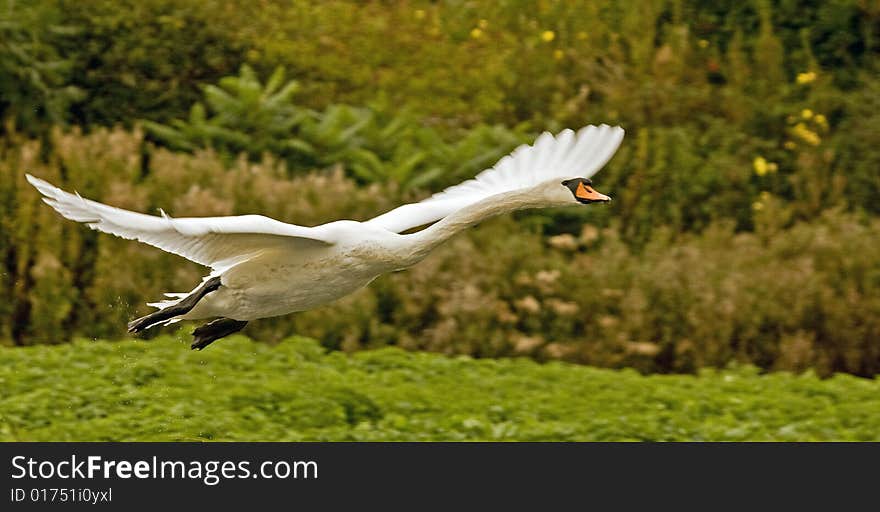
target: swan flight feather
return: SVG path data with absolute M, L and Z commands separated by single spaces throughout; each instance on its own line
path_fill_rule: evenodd
M 44 195 L 43 201 L 67 219 L 85 223 L 91 228 L 127 239 L 134 239 L 180 256 L 220 272 L 251 257 L 257 252 L 276 247 L 294 249 L 298 246 L 321 245 L 331 245 L 332 241 L 322 231 L 320 227 L 311 228 L 286 223 L 260 215 L 190 218 L 173 218 L 162 212 L 161 216 L 148 215 L 121 209 L 83 198 L 78 194 L 68 193 L 40 179 L 28 174 L 25 178 Z

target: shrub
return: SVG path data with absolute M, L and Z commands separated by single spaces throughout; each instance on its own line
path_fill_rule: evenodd
M 462 139 L 454 143 L 447 143 L 436 130 L 427 127 L 403 111 L 391 117 L 371 108 L 360 108 L 344 105 L 331 105 L 322 111 L 313 111 L 298 105 L 292 100 L 299 87 L 296 81 L 284 82 L 284 68 L 277 68 L 264 86 L 249 66 L 244 65 L 238 76 L 224 77 L 217 86 L 204 86 L 205 105 L 197 103 L 192 107 L 188 121 L 174 120 L 170 126 L 144 120 L 144 125 L 154 140 L 178 150 L 215 149 L 229 162 L 241 153 L 256 162 L 267 153 L 283 158 L 292 174 L 339 164 L 361 183 L 394 183 L 406 190 L 439 182 L 447 185 L 469 177 L 490 166 L 524 140 L 522 132 L 481 125 L 469 130 Z
M 253 160 L 259 160 L 266 152 L 286 159 L 291 167 L 315 154 L 315 148 L 304 140 L 296 136 L 297 128 L 313 113 L 294 104 L 292 98 L 299 86 L 295 81 L 285 82 L 283 69 L 279 67 L 263 85 L 249 66 L 243 66 L 238 76 L 231 76 L 221 79 L 218 86 L 204 85 L 203 90 L 205 104 L 198 102 L 191 107 L 188 121 L 173 120 L 170 126 L 145 120 L 143 125 L 151 135 L 173 149 L 192 151 L 199 148 L 209 148 L 216 149 L 231 159 L 244 152 Z M 314 159 L 309 159 L 308 164 L 314 164 Z
M 68 117 L 68 108 L 72 102 L 82 97 L 84 91 L 70 84 L 72 61 L 63 57 L 54 44 L 58 37 L 76 33 L 75 28 L 62 23 L 60 11 L 43 6 L 37 7 L 22 6 L 19 2 L 6 0 L 0 8 L 0 119 L 4 123 L 0 128 L 2 134 L 11 126 L 30 133 L 42 132 L 48 124 L 65 122 Z
M 76 36 L 63 38 L 56 42 L 57 49 L 74 63 L 69 84 L 84 90 L 87 95 L 74 105 L 72 112 L 76 123 L 83 126 L 124 124 L 129 125 L 142 118 L 163 122 L 182 115 L 199 97 L 201 84 L 212 82 L 236 70 L 244 60 L 249 45 L 233 37 L 232 29 L 244 14 L 232 3 L 216 0 L 95 0 L 84 2 L 76 0 L 39 0 L 39 4 L 53 5 L 64 14 L 65 23 L 77 28 Z
M 64 25 L 78 28 L 75 33 L 53 34 L 53 22 L 37 25 L 39 39 L 75 65 L 63 84 L 81 88 L 88 96 L 72 110 L 77 123 L 110 125 L 144 118 L 164 123 L 184 116 L 199 96 L 199 87 L 235 71 L 245 61 L 265 75 L 281 65 L 301 84 L 303 105 L 320 111 L 332 104 L 366 105 L 382 101 L 392 112 L 404 106 L 443 130 L 484 123 L 514 125 L 528 120 L 535 130 L 582 124 L 588 119 L 637 125 L 691 122 L 723 112 L 736 125 L 761 117 L 761 105 L 773 104 L 782 90 L 801 73 L 814 72 L 841 93 L 872 82 L 878 48 L 878 11 L 858 0 L 805 4 L 801 2 L 719 2 L 650 0 L 636 5 L 600 0 L 540 3 L 527 7 L 517 2 L 474 3 L 417 1 L 395 4 L 352 2 L 231 2 L 183 0 L 107 1 L 40 0 L 14 4 L 17 18 L 36 12 L 64 13 Z

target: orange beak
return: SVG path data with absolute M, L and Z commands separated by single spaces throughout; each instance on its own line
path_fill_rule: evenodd
M 587 201 L 607 202 L 611 200 L 610 197 L 598 192 L 590 186 L 580 182 L 575 192 L 575 196 L 580 199 Z

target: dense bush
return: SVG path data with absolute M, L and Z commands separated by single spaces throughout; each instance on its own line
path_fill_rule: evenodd
M 199 86 L 235 71 L 242 62 L 247 50 L 247 44 L 232 37 L 232 31 L 250 2 L 243 3 L 236 11 L 229 2 L 218 0 L 38 0 L 32 4 L 51 6 L 63 15 L 64 23 L 78 30 L 73 35 L 54 38 L 56 48 L 73 63 L 69 83 L 85 92 L 85 96 L 73 106 L 71 112 L 75 123 L 86 126 L 93 125 L 130 124 L 138 119 L 166 120 L 184 113 L 199 97 Z
M 462 139 L 453 143 L 446 142 L 438 131 L 422 124 L 402 111 L 390 117 L 372 108 L 334 104 L 319 112 L 300 106 L 293 100 L 300 86 L 296 81 L 285 82 L 284 68 L 277 68 L 264 85 L 249 66 L 244 65 L 237 76 L 223 77 L 218 86 L 204 85 L 205 104 L 195 103 L 186 121 L 177 119 L 168 124 L 144 120 L 144 126 L 151 137 L 165 146 L 180 150 L 215 149 L 229 162 L 240 154 L 246 154 L 251 161 L 258 161 L 268 153 L 284 159 L 290 174 L 299 174 L 320 167 L 339 165 L 359 181 L 367 183 L 394 182 L 404 189 L 428 186 L 438 181 L 447 185 L 469 178 L 490 166 L 525 139 L 522 133 L 499 126 L 491 127 L 483 125 L 470 129 Z
M 0 120 L 4 121 L 0 129 L 0 135 L 8 130 L 9 124 L 31 133 L 41 133 L 52 123 L 62 123 L 68 120 L 70 104 L 83 96 L 83 91 L 70 84 L 72 61 L 62 57 L 54 43 L 58 37 L 78 33 L 75 28 L 62 23 L 60 12 L 45 6 L 26 7 L 13 0 L 7 0 L 0 4 Z
M 754 232 L 736 232 L 732 221 L 713 221 L 699 234 L 679 234 L 669 227 L 657 229 L 644 245 L 625 244 L 617 220 L 603 228 L 602 219 L 625 217 L 626 200 L 609 206 L 532 212 L 493 220 L 453 240 L 415 268 L 378 279 L 369 288 L 337 304 L 301 314 L 254 322 L 247 331 L 262 340 L 276 340 L 295 332 L 317 337 L 327 346 L 347 350 L 390 344 L 409 348 L 487 356 L 520 354 L 616 367 L 633 366 L 645 371 L 691 371 L 705 365 L 720 366 L 734 360 L 771 368 L 798 370 L 814 366 L 822 375 L 841 370 L 869 376 L 880 371 L 880 268 L 876 255 L 880 247 L 880 221 L 831 209 L 809 223 L 796 222 L 797 207 L 767 192 L 744 208 Z M 120 337 L 128 319 L 147 310 L 143 303 L 158 298 L 163 291 L 189 291 L 205 270 L 158 250 L 98 233 L 58 217 L 23 180 L 22 169 L 88 196 L 140 212 L 161 208 L 176 216 L 260 213 L 298 224 L 311 225 L 341 218 L 366 219 L 416 196 L 388 184 L 360 187 L 337 172 L 314 173 L 289 179 L 283 164 L 269 159 L 255 164 L 242 158 L 227 170 L 223 161 L 208 150 L 189 155 L 154 149 L 145 175 L 141 160 L 142 136 L 118 131 L 100 131 L 88 136 L 57 133 L 49 163 L 40 162 L 37 142 L 7 149 L 0 161 L 0 188 L 3 226 L 0 259 L 7 266 L 0 279 L 11 300 L 0 306 L 0 336 L 22 344 L 66 341 L 73 333 L 93 337 Z
M 183 340 L 166 335 L 151 342 L 110 343 L 81 340 L 65 346 L 0 350 L 0 441 L 426 441 L 431 440 L 544 441 L 880 441 L 880 381 L 841 375 L 823 381 L 810 374 L 795 376 L 782 372 L 759 376 L 753 367 L 732 368 L 722 372 L 704 371 L 698 376 L 640 376 L 636 372 L 604 370 L 558 363 L 540 364 L 527 360 L 475 360 L 385 349 L 349 355 L 323 352 L 314 341 L 295 337 L 273 347 L 236 336 L 204 352 L 190 352 Z
M 304 157 L 314 156 L 316 148 L 297 135 L 296 131 L 314 114 L 310 111 L 296 105 L 292 99 L 299 85 L 296 81 L 285 82 L 283 68 L 278 68 L 263 85 L 251 68 L 245 65 L 237 76 L 224 77 L 217 85 L 205 85 L 203 89 L 205 104 L 198 102 L 192 106 L 187 120 L 174 119 L 169 125 L 144 120 L 144 125 L 152 136 L 170 148 L 187 151 L 209 148 L 216 149 L 232 159 L 243 152 L 256 161 L 267 153 L 283 157 L 291 167 L 302 161 Z
M 247 59 L 267 71 L 277 64 L 286 64 L 303 81 L 305 95 L 315 107 L 335 102 L 366 104 L 378 95 L 457 125 L 483 121 L 513 124 L 529 119 L 542 126 L 580 124 L 586 118 L 640 124 L 662 120 L 671 111 L 679 122 L 701 112 L 688 106 L 716 106 L 724 110 L 728 91 L 747 91 L 747 96 L 733 101 L 773 102 L 778 88 L 804 71 L 829 70 L 838 86 L 852 87 L 865 79 L 858 71 L 875 66 L 880 43 L 880 10 L 858 0 L 838 0 L 833 2 L 650 0 L 635 3 L 598 0 L 551 2 L 533 0 L 488 2 L 416 1 L 391 5 L 379 2 L 266 2 L 253 23 L 242 25 L 240 35 L 254 46 Z
M 844 0 L 830 2 L 756 1 L 647 0 L 636 5 L 609 0 L 468 2 L 419 0 L 401 3 L 338 1 L 289 2 L 285 0 L 247 1 L 189 0 L 91 1 L 40 0 L 13 3 L 15 19 L 36 19 L 34 35 L 75 64 L 64 84 L 79 87 L 88 95 L 74 110 L 77 123 L 114 124 L 140 118 L 163 121 L 183 117 L 198 98 L 198 85 L 214 81 L 248 62 L 266 74 L 283 65 L 300 84 L 307 107 L 322 109 L 336 102 L 362 106 L 381 100 L 392 110 L 404 105 L 437 125 L 460 126 L 531 121 L 539 128 L 581 124 L 586 119 L 645 125 L 729 112 L 728 119 L 738 124 L 760 119 L 760 106 L 775 102 L 786 83 L 805 72 L 816 72 L 837 90 L 851 90 L 871 81 L 880 44 L 880 11 L 869 2 Z M 64 24 L 77 30 L 60 35 L 54 29 L 63 13 Z

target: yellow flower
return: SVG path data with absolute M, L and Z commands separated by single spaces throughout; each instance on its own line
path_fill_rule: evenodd
M 541 39 L 545 42 L 550 42 L 554 40 L 556 36 L 554 31 L 549 30 L 545 30 L 541 35 Z
M 421 20 L 425 18 L 426 17 L 426 13 L 424 9 L 419 9 L 415 11 L 414 15 L 417 20 Z
M 582 40 L 583 40 L 587 39 L 588 35 L 586 32 L 582 31 L 581 31 L 577 33 L 577 39 Z
M 796 82 L 799 84 L 807 84 L 812 82 L 817 78 L 816 72 L 810 71 L 808 72 L 799 73 L 796 78 Z
M 752 204 L 752 209 L 756 211 L 759 211 L 763 209 L 763 204 L 760 202 L 757 201 Z
M 553 52 L 553 56 L 555 60 L 560 60 L 564 57 L 564 53 L 562 50 L 558 49 Z
M 769 162 L 767 166 L 767 171 L 771 173 L 775 173 L 778 169 L 778 167 L 777 163 L 773 162 Z
M 759 156 L 754 159 L 753 163 L 753 167 L 755 172 L 758 176 L 763 176 L 767 173 L 768 167 L 768 163 L 764 157 Z
M 792 150 L 796 149 L 796 143 L 793 143 L 795 142 L 789 140 L 784 143 L 784 148 L 788 150 Z
M 483 31 L 479 28 L 475 28 L 470 32 L 470 36 L 475 39 L 480 39 L 483 35 Z
M 801 113 L 801 117 L 808 120 L 809 119 L 813 117 L 813 111 L 810 109 L 803 109 Z
M 814 118 L 815 123 L 821 127 L 826 130 L 828 129 L 828 124 L 827 119 L 824 115 L 820 114 L 817 114 Z
M 698 44 L 699 47 L 704 49 L 708 47 L 709 46 L 709 42 L 708 41 L 704 39 L 700 39 L 697 44 Z
M 488 26 L 488 21 L 485 19 L 480 19 L 478 23 L 478 27 L 482 29 L 486 29 Z
M 818 134 L 811 130 L 803 123 L 799 123 L 794 127 L 792 128 L 792 132 L 796 137 L 813 146 L 817 146 L 821 143 L 821 139 Z

